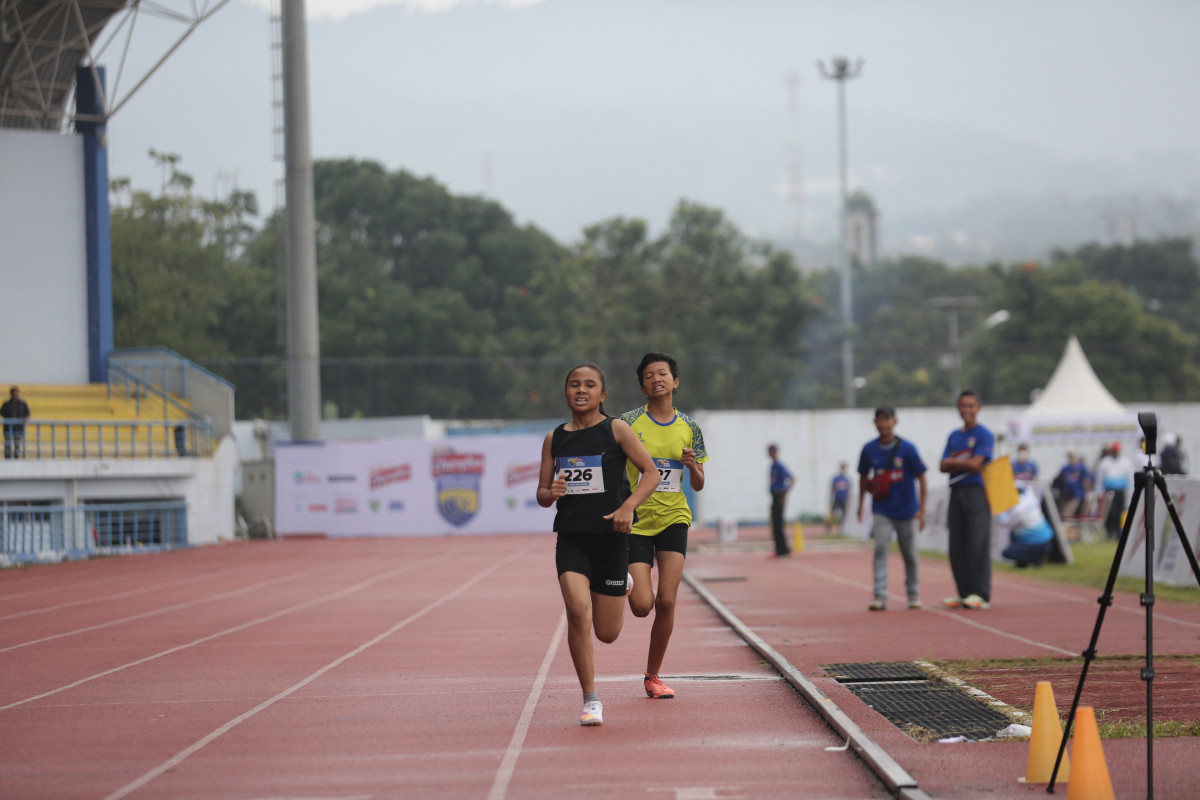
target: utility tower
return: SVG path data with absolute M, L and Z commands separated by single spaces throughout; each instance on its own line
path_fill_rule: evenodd
M 847 235 L 848 167 L 845 102 L 845 83 L 860 75 L 863 62 L 861 58 L 852 65 L 845 57 L 832 58 L 832 67 L 828 70 L 823 61 L 818 61 L 819 72 L 823 78 L 836 81 L 838 89 L 838 105 L 840 160 L 840 192 L 839 225 L 841 232 L 841 309 L 843 321 L 843 342 L 842 349 L 843 371 L 843 384 L 845 407 L 852 409 L 855 405 L 855 378 L 854 374 L 852 284 L 851 279 L 852 261 L 849 254 Z

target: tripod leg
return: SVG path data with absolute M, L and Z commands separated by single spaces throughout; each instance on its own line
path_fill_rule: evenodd
M 1155 675 L 1153 656 L 1153 607 L 1155 603 L 1154 586 L 1154 538 L 1155 526 L 1154 522 L 1155 502 L 1153 487 L 1147 487 L 1144 515 L 1146 537 L 1144 590 L 1140 599 L 1141 604 L 1146 610 L 1146 662 L 1140 676 L 1146 685 L 1147 743 L 1147 767 L 1148 789 L 1147 800 L 1153 800 L 1153 680 Z M 1157 470 L 1149 466 L 1144 474 L 1152 480 Z M 1167 507 L 1172 505 L 1169 493 L 1164 495 Z
M 1064 754 L 1089 668 L 1096 655 L 1096 645 L 1107 610 L 1113 603 L 1113 590 L 1138 503 L 1145 491 L 1147 480 L 1143 473 L 1135 473 L 1135 488 L 1130 502 L 1103 593 L 1098 600 L 1100 608 L 1087 649 L 1082 654 L 1085 659 L 1069 712 L 1056 760 L 1047 789 L 1047 793 L 1053 793 L 1058 773 Z

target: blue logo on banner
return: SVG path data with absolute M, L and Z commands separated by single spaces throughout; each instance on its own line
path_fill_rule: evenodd
M 432 472 L 436 485 L 438 511 L 445 520 L 456 527 L 463 526 L 475 517 L 480 508 L 480 487 L 485 458 L 481 453 L 456 453 L 451 449 L 433 453 Z

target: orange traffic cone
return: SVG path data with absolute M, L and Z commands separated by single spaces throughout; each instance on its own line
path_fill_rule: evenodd
M 1062 727 L 1052 689 L 1051 683 L 1047 681 L 1039 681 L 1036 685 L 1032 725 L 1026 773 L 1024 779 L 1025 783 L 1049 783 L 1062 741 Z M 1068 782 L 1070 773 L 1070 760 L 1065 751 L 1056 779 L 1056 783 Z
M 1073 739 L 1073 750 L 1075 761 L 1075 772 L 1069 783 L 1067 800 L 1116 800 L 1104 757 L 1093 707 L 1081 706 L 1077 709 Z

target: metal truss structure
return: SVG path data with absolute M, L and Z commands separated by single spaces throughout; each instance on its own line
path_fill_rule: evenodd
M 78 67 L 90 67 L 93 81 L 99 86 L 97 67 L 104 58 L 117 54 L 117 65 L 108 69 L 107 92 L 98 88 L 97 95 L 102 98 L 103 114 L 85 121 L 103 122 L 116 113 L 202 23 L 227 4 L 227 0 L 0 0 L 0 127 L 55 131 L 68 130 L 77 119 L 72 102 Z M 121 92 L 130 44 L 141 16 L 150 16 L 179 24 L 180 34 L 143 75 L 133 77 L 132 89 Z

